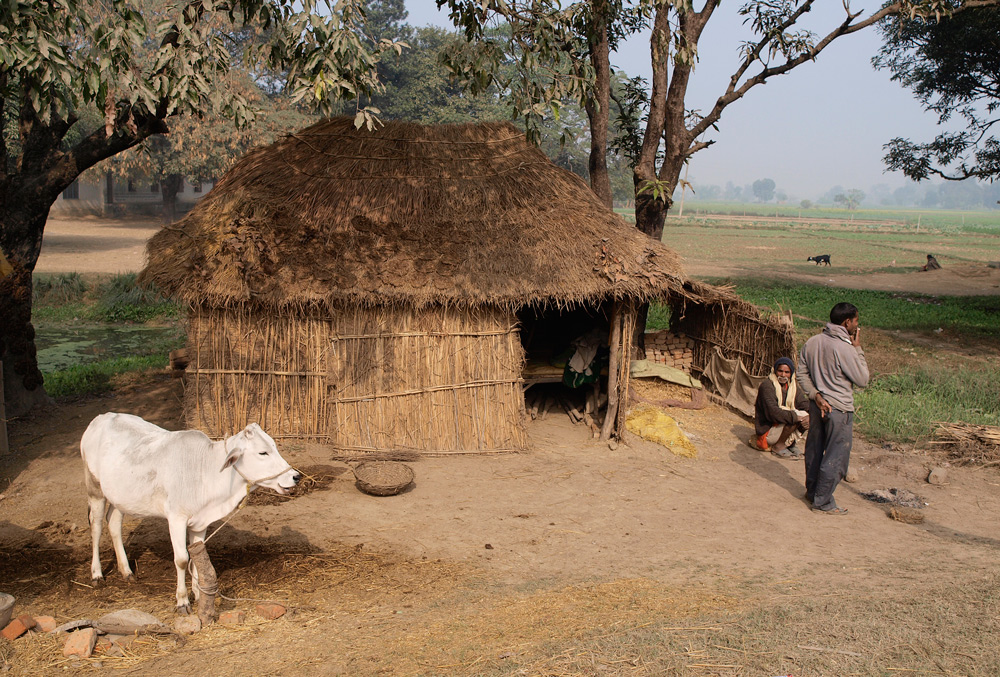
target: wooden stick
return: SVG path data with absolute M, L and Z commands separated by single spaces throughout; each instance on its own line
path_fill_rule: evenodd
M 540 407 L 539 414 L 539 419 L 543 420 L 546 418 L 549 408 L 551 402 L 551 398 L 546 395 L 541 396 L 542 403 Z
M 2 361 L 0 361 L 0 456 L 6 455 L 9 451 L 9 444 L 6 421 L 4 394 L 3 366 Z
M 619 404 L 618 377 L 618 366 L 621 350 L 621 310 L 618 302 L 614 302 L 612 311 L 611 332 L 609 339 L 610 351 L 608 373 L 608 404 L 607 411 L 601 432 L 600 439 L 606 441 L 610 439 L 613 429 Z

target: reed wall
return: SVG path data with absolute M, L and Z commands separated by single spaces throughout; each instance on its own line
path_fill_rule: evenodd
M 693 340 L 691 363 L 694 370 L 703 370 L 708 363 L 713 350 L 717 346 L 729 357 L 740 357 L 752 375 L 765 375 L 769 373 L 775 360 L 780 356 L 795 357 L 794 337 L 790 327 L 784 324 L 782 318 L 761 319 L 748 317 L 739 309 L 724 303 L 705 303 L 701 304 L 687 304 L 681 312 L 675 309 L 674 316 L 680 319 L 671 322 L 671 331 L 682 333 Z
M 193 364 L 188 369 L 186 403 L 188 424 L 221 438 L 256 420 L 273 437 L 323 440 L 345 452 L 358 454 L 408 451 L 426 454 L 493 453 L 523 450 L 527 445 L 521 375 L 524 358 L 514 314 L 498 308 L 460 309 L 433 306 L 416 311 L 405 306 L 344 308 L 332 313 L 265 315 L 244 307 L 221 310 L 202 307 L 192 309 L 188 345 Z

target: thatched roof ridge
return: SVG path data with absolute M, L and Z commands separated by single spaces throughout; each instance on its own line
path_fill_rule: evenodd
M 554 165 L 510 123 L 426 126 L 392 121 L 376 132 L 355 129 L 349 117 L 324 121 L 244 156 L 182 221 L 157 233 L 148 243 L 148 263 L 142 278 L 184 301 L 222 306 L 247 303 L 272 307 L 337 304 L 436 303 L 461 306 L 542 304 L 570 305 L 610 298 L 651 299 L 671 292 L 690 296 L 676 253 L 647 237 L 603 206 L 579 177 Z

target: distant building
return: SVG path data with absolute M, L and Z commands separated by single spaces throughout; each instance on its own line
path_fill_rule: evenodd
M 159 215 L 162 210 L 161 188 L 159 182 L 142 182 L 113 178 L 109 173 L 103 180 L 87 181 L 78 179 L 63 191 L 51 208 L 50 214 L 86 214 L 107 215 L 138 214 Z M 214 183 L 191 183 L 185 179 L 176 197 L 176 210 L 178 214 L 186 213 L 213 187 Z

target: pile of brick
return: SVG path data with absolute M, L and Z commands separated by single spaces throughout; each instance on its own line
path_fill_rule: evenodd
M 658 332 L 645 333 L 646 359 L 659 364 L 664 364 L 681 370 L 690 373 L 693 359 L 693 340 L 681 333 L 676 334 L 665 330 Z
M 153 616 L 132 609 L 108 614 L 96 621 L 88 620 L 76 620 L 58 626 L 53 616 L 35 616 L 24 614 L 12 619 L 0 632 L 0 636 L 11 642 L 30 633 L 43 633 L 62 638 L 63 643 L 63 653 L 67 658 L 86 659 L 103 656 L 122 657 L 126 649 L 142 634 L 171 634 L 171 630 L 162 624 Z M 183 635 L 192 634 L 202 629 L 201 622 L 197 616 L 181 616 L 174 621 L 173 634 Z M 274 603 L 257 604 L 257 615 L 266 620 L 276 620 L 286 614 L 286 606 Z M 222 625 L 243 625 L 246 621 L 246 612 L 239 610 L 230 610 L 219 613 L 218 622 Z M 122 618 L 136 619 L 137 615 L 142 615 L 135 628 L 129 628 Z M 108 626 L 123 632 L 118 633 L 109 631 Z M 0 657 L 0 672 L 5 669 Z

